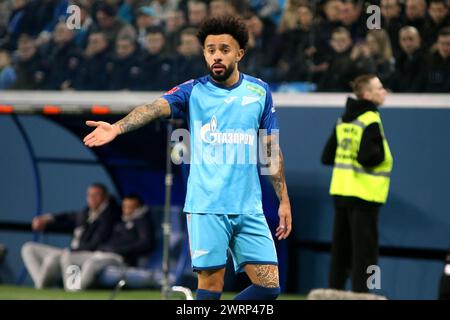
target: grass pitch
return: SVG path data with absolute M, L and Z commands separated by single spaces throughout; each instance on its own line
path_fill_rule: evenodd
M 78 292 L 67 292 L 62 289 L 46 289 L 38 290 L 31 287 L 7 285 L 0 285 L 0 300 L 106 300 L 110 299 L 113 291 L 111 290 L 89 290 Z M 157 290 L 137 290 L 123 289 L 117 293 L 114 299 L 117 300 L 161 300 L 161 292 Z M 281 300 L 300 300 L 305 299 L 305 296 L 301 295 L 282 294 L 278 299 Z M 234 297 L 236 293 L 225 292 L 222 296 L 222 300 L 230 300 Z M 175 298 L 174 299 L 178 298 L 178 294 Z

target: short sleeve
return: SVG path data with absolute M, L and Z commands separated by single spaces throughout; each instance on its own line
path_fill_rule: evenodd
M 190 97 L 194 84 L 194 80 L 190 80 L 173 88 L 165 93 L 162 97 L 163 99 L 167 100 L 170 106 L 171 110 L 171 118 L 183 118 L 187 116 L 189 105 L 189 101 Z
M 275 107 L 273 106 L 273 102 L 271 93 L 269 89 L 270 88 L 266 88 L 266 97 L 265 104 L 260 124 L 260 129 L 265 129 L 267 130 L 267 134 L 270 135 L 272 130 L 279 130 L 278 119 L 277 119 Z

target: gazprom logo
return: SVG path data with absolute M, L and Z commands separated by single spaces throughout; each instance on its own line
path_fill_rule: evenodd
M 202 126 L 200 131 L 201 139 L 206 143 L 215 143 L 214 139 L 215 135 L 214 134 L 217 128 L 217 121 L 215 115 L 213 115 L 213 116 L 210 121 L 210 122 Z
M 217 120 L 214 114 L 209 123 L 206 124 L 201 127 L 200 132 L 201 139 L 204 143 L 211 144 L 235 144 L 254 145 L 255 139 L 255 135 L 236 130 L 227 130 L 227 132 L 223 132 L 217 131 Z

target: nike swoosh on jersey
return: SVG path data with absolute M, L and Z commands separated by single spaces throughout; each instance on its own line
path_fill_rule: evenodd
M 250 96 L 243 96 L 241 105 L 244 106 L 260 100 L 260 97 Z
M 195 250 L 192 256 L 192 259 L 195 259 L 200 257 L 209 253 L 209 251 L 205 250 Z
M 236 96 L 232 96 L 228 98 L 223 101 L 227 104 L 229 104 L 239 97 Z

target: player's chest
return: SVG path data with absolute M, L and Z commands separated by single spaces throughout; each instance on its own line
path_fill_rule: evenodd
M 243 94 L 239 92 L 230 91 L 212 95 L 204 96 L 198 96 L 191 100 L 190 109 L 190 114 L 191 120 L 198 121 L 205 123 L 211 121 L 212 117 L 216 119 L 218 125 L 225 128 L 239 128 L 246 129 L 258 127 L 264 106 L 263 97 L 250 94 Z

